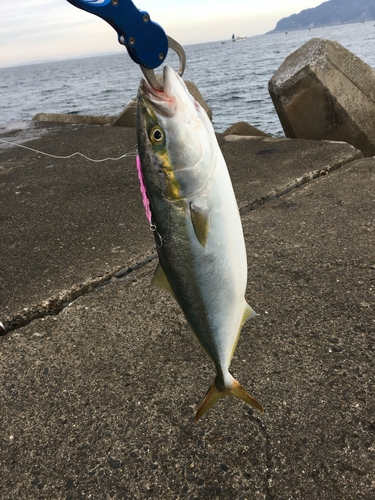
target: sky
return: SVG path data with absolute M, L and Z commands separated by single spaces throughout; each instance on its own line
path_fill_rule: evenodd
M 0 0 L 0 67 L 4 67 L 47 60 L 71 58 L 126 50 L 117 42 L 117 35 L 111 26 L 96 16 L 75 7 L 66 0 Z M 229 39 L 233 33 L 239 36 L 250 36 L 262 34 L 275 28 L 277 21 L 284 17 L 321 4 L 324 0 L 154 0 L 135 0 L 135 6 L 148 12 L 152 20 L 160 24 L 166 33 L 183 45 Z

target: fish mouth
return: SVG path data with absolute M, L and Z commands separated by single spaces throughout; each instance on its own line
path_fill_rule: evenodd
M 139 89 L 139 95 L 143 101 L 150 103 L 157 113 L 165 117 L 172 117 L 176 112 L 177 104 L 176 100 L 177 94 L 180 90 L 179 87 L 182 87 L 180 80 L 180 78 L 170 67 L 166 66 L 163 69 L 163 90 L 162 92 L 155 89 L 144 79 L 142 79 Z

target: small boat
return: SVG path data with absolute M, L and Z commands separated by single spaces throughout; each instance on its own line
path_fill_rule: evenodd
M 244 40 L 248 37 L 244 36 L 245 37 L 235 36 L 233 33 L 232 37 L 232 41 L 235 42 Z

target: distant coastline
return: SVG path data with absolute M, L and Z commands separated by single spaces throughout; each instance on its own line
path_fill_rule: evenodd
M 303 10 L 298 14 L 294 14 L 278 21 L 274 29 L 265 34 L 270 34 L 322 27 L 342 25 L 356 23 L 364 23 L 370 21 L 375 21 L 375 0 L 358 0 L 354 3 L 353 0 L 329 0 L 316 7 Z

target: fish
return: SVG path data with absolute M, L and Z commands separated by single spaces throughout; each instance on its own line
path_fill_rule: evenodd
M 150 215 L 150 226 L 153 231 L 159 260 L 152 282 L 156 286 L 167 291 L 176 300 L 193 332 L 215 366 L 216 375 L 195 415 L 196 422 L 220 399 L 226 396 L 235 396 L 264 413 L 263 408 L 228 371 L 243 324 L 256 314 L 245 299 L 247 280 L 247 257 L 240 216 L 230 177 L 211 122 L 207 114 L 190 93 L 182 78 L 170 66 L 163 66 L 163 92 L 155 90 L 143 79 L 140 84 L 137 99 L 137 141 L 139 160 L 139 170 Z

